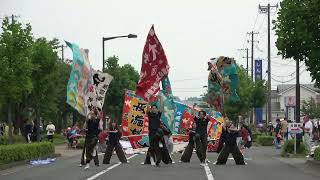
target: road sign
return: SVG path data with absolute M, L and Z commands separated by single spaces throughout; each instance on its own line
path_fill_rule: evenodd
M 288 132 L 292 134 L 298 134 L 303 132 L 302 126 L 303 128 L 303 123 L 289 123 L 288 128 Z

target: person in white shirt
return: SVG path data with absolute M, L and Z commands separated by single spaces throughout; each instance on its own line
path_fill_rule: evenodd
M 47 136 L 48 140 L 49 141 L 53 143 L 53 137 L 55 130 L 55 125 L 51 123 L 53 122 L 49 122 L 49 123 L 46 128 L 47 132 Z
M 313 125 L 308 116 L 305 116 L 304 119 L 304 142 L 306 150 L 308 154 L 308 158 L 309 156 L 311 152 L 312 143 L 311 145 L 312 137 Z

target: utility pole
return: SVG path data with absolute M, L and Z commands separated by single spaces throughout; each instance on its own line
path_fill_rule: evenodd
M 261 14 L 267 14 L 268 18 L 268 72 L 267 70 L 268 74 L 268 106 L 267 104 L 268 115 L 267 122 L 271 122 L 272 120 L 272 115 L 271 98 L 271 50 L 270 45 L 271 47 L 270 38 L 270 9 L 273 8 L 278 8 L 278 4 L 274 6 L 271 6 L 269 3 L 267 6 L 263 6 L 259 5 L 259 9 Z
M 253 77 L 254 77 L 253 73 L 254 69 L 254 43 L 258 43 L 259 42 L 254 40 L 254 35 L 259 33 L 257 32 L 251 31 L 253 32 L 250 32 L 246 33 L 251 35 L 251 40 L 252 41 L 248 40 L 248 43 L 251 42 L 251 79 L 253 83 L 254 79 Z M 254 117 L 253 112 L 254 111 L 252 108 L 250 116 L 251 122 L 253 124 L 254 124 L 253 115 Z
M 243 49 L 237 49 L 240 51 L 246 51 L 246 56 L 241 58 L 246 58 L 246 67 L 247 75 L 249 75 L 248 72 L 249 68 L 248 63 L 249 65 L 249 49 L 247 48 Z

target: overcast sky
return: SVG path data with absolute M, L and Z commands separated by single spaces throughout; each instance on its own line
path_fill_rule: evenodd
M 102 69 L 102 37 L 125 35 L 131 33 L 139 35 L 137 39 L 117 39 L 106 42 L 106 56 L 118 55 L 120 59 L 120 64 L 131 63 L 140 73 L 142 53 L 147 34 L 152 24 L 154 24 L 156 33 L 166 53 L 170 67 L 170 72 L 169 76 L 173 87 L 173 93 L 183 99 L 192 96 L 199 96 L 206 90 L 202 87 L 207 84 L 207 62 L 209 58 L 222 55 L 236 58 L 237 62 L 246 66 L 245 53 L 237 50 L 241 48 L 251 47 L 246 41 L 250 38 L 246 33 L 253 30 L 260 32 L 254 38 L 260 42 L 254 48 L 255 58 L 263 58 L 263 72 L 267 67 L 267 15 L 258 13 L 258 4 L 265 5 L 269 2 L 273 5 L 281 1 L 271 0 L 170 0 L 51 0 L 0 0 L 0 17 L 13 14 L 21 16 L 17 18 L 24 23 L 31 23 L 34 35 L 38 37 L 56 38 L 76 43 L 81 47 L 90 49 L 90 62 L 95 69 Z M 273 90 L 282 81 L 290 81 L 287 83 L 294 83 L 295 61 L 283 60 L 278 56 L 275 44 L 276 37 L 273 32 L 271 37 L 272 49 L 272 72 L 273 76 L 272 85 Z M 310 83 L 311 79 L 303 64 L 301 70 L 301 83 Z M 72 58 L 69 48 L 65 53 L 66 58 Z M 271 11 L 272 19 L 276 18 L 276 8 Z M 264 72 L 263 77 L 266 77 Z

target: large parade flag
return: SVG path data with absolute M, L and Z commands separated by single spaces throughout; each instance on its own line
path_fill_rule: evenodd
M 93 82 L 92 86 L 90 88 L 88 96 L 87 106 L 87 110 L 88 112 L 94 109 L 95 106 L 97 108 L 99 112 L 102 112 L 102 110 L 104 103 L 105 95 L 111 82 L 113 78 L 112 76 L 107 73 L 102 73 L 102 72 L 91 69 L 92 78 Z
M 146 136 L 148 133 L 148 119 L 146 115 L 147 107 L 147 103 L 141 98 L 135 95 L 135 92 L 128 90 L 126 90 L 124 97 L 124 103 L 123 107 L 122 120 L 123 136 L 127 136 L 131 144 L 134 149 L 143 147 L 147 146 L 148 141 L 148 137 Z
M 174 99 L 172 91 L 170 82 L 168 77 L 165 77 L 161 82 L 162 86 L 162 90 L 160 90 L 159 95 L 160 98 L 162 98 L 163 102 L 163 111 L 161 116 L 161 120 L 165 125 L 168 128 L 174 133 L 174 121 L 175 111 L 176 107 L 175 106 Z M 156 102 L 152 102 L 155 104 L 159 107 L 160 107 L 160 99 L 158 99 L 157 98 Z
M 71 49 L 73 53 L 73 58 L 72 69 L 70 75 L 70 76 L 67 87 L 67 103 L 72 107 L 76 109 L 81 115 L 86 116 L 87 114 L 87 105 L 88 95 L 89 91 L 93 84 L 90 64 L 88 56 L 88 50 L 82 49 L 83 48 L 80 49 L 78 45 L 68 42 L 66 42 L 67 44 Z
M 143 53 L 142 58 L 142 65 L 140 73 L 140 77 L 139 81 L 137 85 L 136 94 L 137 95 L 148 101 L 160 90 L 159 83 L 168 75 L 169 67 L 165 53 L 160 42 L 155 33 L 154 27 L 152 26 L 148 34 Z

